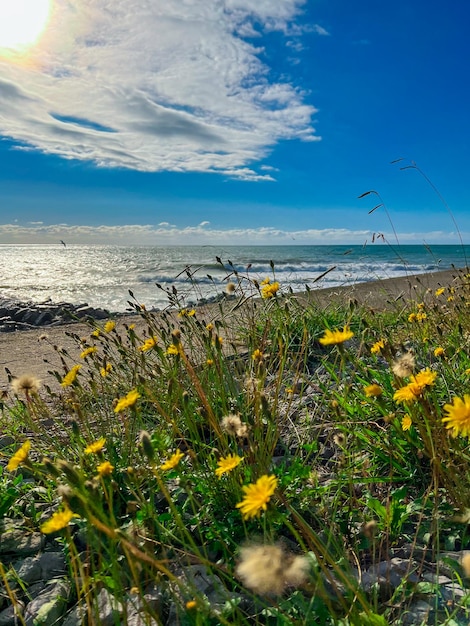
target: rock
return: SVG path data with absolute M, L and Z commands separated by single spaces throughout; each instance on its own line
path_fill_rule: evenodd
M 18 601 L 15 606 L 11 605 L 6 608 L 0 612 L 0 626 L 19 626 L 24 624 L 23 618 L 24 610 L 24 604 L 20 601 Z
M 110 592 L 103 588 L 99 593 L 97 597 L 97 607 L 99 616 L 98 623 L 102 626 L 113 626 L 118 623 L 120 623 L 120 618 L 123 614 L 123 606 Z
M 45 542 L 45 536 L 38 532 L 33 532 L 25 529 L 17 522 L 10 520 L 4 520 L 0 526 L 0 555 L 25 556 L 36 554 L 42 550 Z
M 57 623 L 59 619 L 65 612 L 71 590 L 71 583 L 65 579 L 59 579 L 46 586 L 44 590 L 30 602 L 26 606 L 24 617 L 25 621 L 25 626 L 51 626 Z

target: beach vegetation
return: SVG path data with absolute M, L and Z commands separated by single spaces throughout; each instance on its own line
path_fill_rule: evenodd
M 61 353 L 62 370 L 52 371 L 57 386 L 16 383 L 5 402 L 0 420 L 5 440 L 0 451 L 0 518 L 21 517 L 28 528 L 43 535 L 66 554 L 72 585 L 68 608 L 80 607 L 88 623 L 99 623 L 99 593 L 104 588 L 121 606 L 117 623 L 127 623 L 133 601 L 141 607 L 142 623 L 198 625 L 402 625 L 420 600 L 435 604 L 435 624 L 456 624 L 467 618 L 470 485 L 470 322 L 468 316 L 470 284 L 467 274 L 456 271 L 452 284 L 375 310 L 349 299 L 319 308 L 309 293 L 294 295 L 277 282 L 275 274 L 258 283 L 227 264 L 228 296 L 208 312 L 192 307 L 169 292 L 169 310 L 154 314 L 130 297 L 138 325 L 122 320 L 90 321 L 86 336 L 70 333 L 77 346 L 76 354 Z M 427 573 L 431 563 L 445 569 L 445 576 L 465 588 L 464 595 L 441 603 Z M 43 505 L 25 504 L 25 493 L 40 489 Z M 8 564 L 3 564 L 0 575 L 12 598 L 16 592 L 9 582 Z M 392 585 L 397 559 L 406 565 Z M 148 601 L 156 588 L 159 602 Z M 194 572 L 208 584 L 195 583 Z

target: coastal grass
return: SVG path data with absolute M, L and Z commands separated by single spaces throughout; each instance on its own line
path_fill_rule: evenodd
M 220 320 L 212 323 L 178 301 L 178 293 L 168 294 L 178 314 L 153 314 L 133 300 L 133 307 L 145 322 L 146 331 L 139 334 L 131 323 L 119 332 L 113 320 L 91 323 L 87 336 L 71 335 L 81 348 L 78 362 L 61 353 L 63 370 L 54 372 L 62 390 L 41 389 L 30 376 L 19 377 L 2 403 L 1 430 L 15 442 L 2 450 L 4 465 L 0 475 L 0 517 L 23 518 L 27 526 L 57 539 L 67 556 L 73 587 L 72 605 L 79 605 L 85 623 L 99 623 L 97 595 L 104 588 L 123 604 L 120 623 L 127 623 L 126 607 L 138 603 L 144 623 L 165 624 L 170 614 L 182 625 L 251 624 L 385 625 L 402 623 L 414 598 L 423 592 L 412 576 L 450 551 L 469 549 L 470 436 L 470 277 L 462 271 L 450 285 L 422 294 L 422 300 L 400 301 L 382 311 L 346 301 L 321 308 L 282 289 L 274 274 L 259 284 L 230 270 L 228 296 L 220 305 Z M 388 592 L 378 581 L 363 585 L 363 573 L 401 553 L 407 555 L 409 565 L 400 584 Z M 191 574 L 197 564 L 211 581 L 211 592 L 203 593 Z M 446 604 L 443 623 L 450 624 L 467 598 Z M 1 576 L 14 604 L 13 568 L 2 567 Z M 460 562 L 446 562 L 456 580 L 463 582 L 467 573 Z M 150 589 L 158 588 L 161 600 L 158 607 L 147 600 Z

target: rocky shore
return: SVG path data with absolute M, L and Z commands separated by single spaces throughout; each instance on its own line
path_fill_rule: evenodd
M 110 312 L 104 309 L 95 308 L 90 306 L 86 303 L 76 305 L 64 302 L 55 303 L 50 300 L 47 300 L 41 303 L 27 302 L 19 302 L 8 299 L 0 299 L 0 332 L 9 332 L 21 330 L 29 330 L 40 327 L 52 327 L 88 318 L 98 319 L 104 319 L 110 317 Z

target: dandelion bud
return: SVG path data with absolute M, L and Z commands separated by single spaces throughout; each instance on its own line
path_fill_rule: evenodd
M 64 460 L 59 460 L 57 463 L 57 467 L 63 472 L 71 484 L 78 487 L 82 486 L 82 478 L 76 468 L 70 463 Z
M 139 438 L 140 444 L 145 455 L 150 462 L 154 462 L 155 455 L 153 446 L 150 435 L 147 431 L 144 430 L 140 432 Z M 133 468 L 128 468 L 131 469 Z
M 371 520 L 367 522 L 366 522 L 363 527 L 363 533 L 367 538 L 372 539 L 373 539 L 376 534 L 377 528 L 377 523 L 375 520 Z
M 171 334 L 173 343 L 176 345 L 177 345 L 180 343 L 181 339 L 181 331 L 178 329 L 174 329 Z
M 184 405 L 187 405 L 189 401 L 190 397 L 188 392 L 186 391 L 185 390 L 182 394 L 182 401 Z
M 49 458 L 45 457 L 42 459 L 42 463 L 46 472 L 52 476 L 53 478 L 57 478 L 60 476 L 60 472 L 58 468 L 56 466 Z
M 73 436 L 77 439 L 80 435 L 80 429 L 78 424 L 76 420 L 72 420 L 71 423 L 71 427 Z

